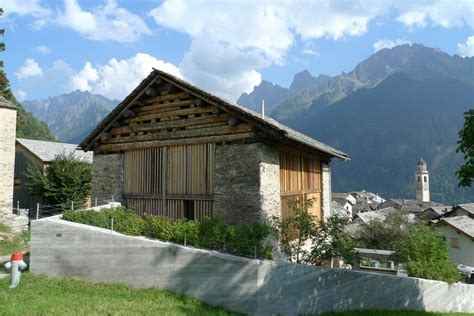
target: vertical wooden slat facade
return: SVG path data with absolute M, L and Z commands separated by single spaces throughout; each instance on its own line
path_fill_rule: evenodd
M 206 217 L 212 217 L 213 196 L 214 192 L 215 148 L 215 143 L 149 148 L 128 151 L 124 152 L 124 201 L 128 206 L 133 207 L 140 215 L 149 214 L 165 216 L 175 220 L 190 217 L 194 219 L 201 220 Z M 186 207 L 191 213 L 185 214 Z
M 322 188 L 321 165 L 321 161 L 313 157 L 308 157 L 300 154 L 296 154 L 280 151 L 280 173 L 281 217 L 284 219 L 291 216 L 291 210 L 287 203 L 290 201 L 296 202 L 305 199 L 311 199 L 315 202 L 309 210 L 310 214 L 316 215 L 320 220 L 322 217 Z

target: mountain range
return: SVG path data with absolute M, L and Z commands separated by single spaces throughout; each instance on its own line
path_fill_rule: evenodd
M 267 110 L 272 117 L 312 137 L 347 152 L 351 157 L 350 161 L 335 165 L 333 169 L 333 191 L 367 190 L 379 193 L 388 198 L 414 198 L 414 168 L 420 157 L 427 161 L 431 172 L 431 191 L 433 200 L 447 204 L 474 201 L 474 190 L 458 188 L 455 172 L 462 163 L 462 157 L 456 153 L 458 133 L 463 123 L 463 113 L 474 106 L 474 57 L 451 56 L 438 49 L 416 44 L 407 44 L 379 51 L 357 65 L 352 71 L 333 77 L 324 76 L 314 77 L 306 70 L 296 75 L 289 89 L 267 82 L 260 84 L 249 94 L 242 94 L 238 101 L 241 105 L 254 109 L 259 100 L 269 98 L 272 110 Z M 287 91 L 284 95 L 275 91 Z M 263 84 L 267 89 L 260 89 Z
M 97 125 L 120 101 L 115 100 L 111 100 L 103 96 L 85 91 L 77 90 L 73 92 L 41 100 L 34 100 L 22 102 L 23 107 L 39 119 L 47 123 L 52 132 L 59 141 L 74 143 L 78 143 L 84 139 Z

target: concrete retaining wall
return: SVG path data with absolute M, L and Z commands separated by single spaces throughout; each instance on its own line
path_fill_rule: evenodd
M 31 259 L 31 270 L 35 273 L 46 274 L 50 276 L 69 276 L 95 281 L 123 283 L 138 287 L 156 287 L 192 295 L 211 304 L 220 305 L 231 310 L 252 314 L 311 314 L 328 311 L 338 311 L 358 309 L 403 309 L 437 311 L 457 311 L 474 312 L 474 286 L 462 284 L 450 286 L 443 282 L 316 267 L 268 261 L 254 260 L 137 237 L 126 236 L 107 230 L 60 220 L 57 216 L 32 222 Z

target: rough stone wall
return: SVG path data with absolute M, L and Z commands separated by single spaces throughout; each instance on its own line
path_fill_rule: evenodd
M 110 200 L 113 196 L 115 201 L 122 202 L 124 175 L 124 163 L 123 154 L 110 154 L 108 155 L 95 155 L 93 159 L 92 172 L 91 191 L 92 205 L 97 197 L 98 204 L 102 204 L 105 200 Z
M 215 213 L 222 216 L 227 223 L 236 224 L 250 223 L 257 221 L 265 220 L 272 215 L 278 215 L 280 211 L 280 187 L 279 164 L 279 154 L 277 150 L 261 143 L 247 144 L 221 145 L 216 146 L 215 198 L 214 203 Z
M 194 296 L 210 304 L 219 305 L 231 310 L 252 315 L 296 315 L 307 314 L 316 315 L 324 312 L 356 310 L 420 310 L 444 312 L 474 312 L 474 286 L 466 284 L 449 284 L 444 282 L 339 269 L 321 268 L 314 266 L 248 259 L 210 251 L 139 237 L 127 236 L 104 229 L 60 220 L 57 216 L 31 222 L 31 272 L 50 276 L 73 277 L 102 282 L 123 283 L 137 287 L 156 287 Z
M 325 163 L 322 163 L 322 202 L 323 214 L 323 218 L 328 219 L 331 215 L 331 202 L 332 198 L 331 177 L 331 170 L 329 164 Z
M 15 148 L 16 126 L 16 110 L 8 108 L 0 108 L 0 117 L 2 121 L 0 125 L 0 209 L 10 209 L 9 214 L 11 212 L 13 197 L 14 170 Z

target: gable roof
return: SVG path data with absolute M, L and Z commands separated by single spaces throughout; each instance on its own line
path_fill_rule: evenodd
M 2 96 L 0 96 L 0 108 L 4 108 L 17 109 L 16 105 L 12 102 L 6 99 Z
M 394 213 L 400 212 L 400 211 L 392 207 L 389 207 L 385 208 L 372 211 L 359 213 L 356 216 L 360 218 L 362 222 L 367 223 L 365 224 L 369 223 L 374 220 L 384 221 L 387 217 L 389 214 Z M 415 222 L 415 215 L 410 213 L 408 213 L 407 215 L 406 213 L 407 219 L 411 222 Z
M 16 142 L 21 145 L 44 162 L 50 162 L 54 160 L 57 155 L 61 154 L 65 154 L 67 155 L 71 153 L 73 154 L 74 158 L 85 162 L 92 163 L 93 156 L 92 153 L 87 153 L 77 148 L 78 145 L 75 144 L 61 143 L 45 141 L 32 140 L 17 138 Z
M 90 145 L 95 142 L 103 130 L 109 128 L 114 121 L 119 117 L 119 114 L 123 112 L 132 105 L 133 101 L 137 100 L 141 96 L 145 89 L 153 84 L 158 78 L 173 84 L 198 98 L 220 107 L 264 129 L 277 133 L 279 137 L 283 138 L 299 145 L 307 146 L 313 149 L 329 154 L 330 156 L 348 160 L 349 156 L 345 153 L 325 144 L 315 140 L 308 136 L 294 130 L 268 117 L 262 118 L 260 114 L 211 94 L 185 81 L 167 73 L 156 69 L 153 70 L 122 102 L 83 140 L 79 146 L 86 151 L 90 151 Z
M 469 237 L 474 239 L 474 219 L 466 215 L 462 215 L 464 216 L 449 217 L 443 218 L 434 226 L 446 225 L 450 226 L 463 233 Z
M 464 204 L 459 204 L 453 207 L 455 208 L 452 209 L 456 209 L 460 208 L 468 212 L 469 213 L 474 215 L 474 203 L 466 203 Z

